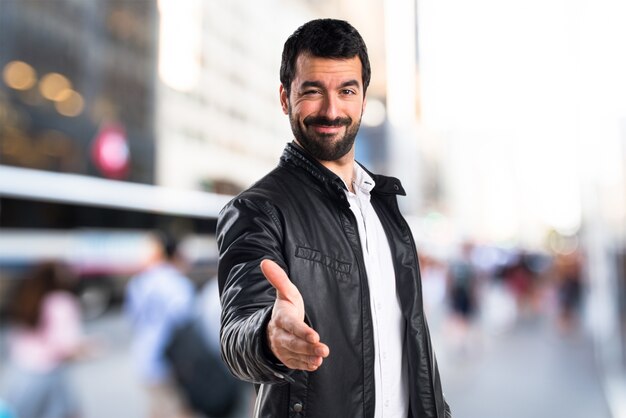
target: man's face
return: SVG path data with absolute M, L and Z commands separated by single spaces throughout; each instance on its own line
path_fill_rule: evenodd
M 291 85 L 290 95 L 281 85 L 280 95 L 283 112 L 288 115 L 296 141 L 316 158 L 322 161 L 336 161 L 347 155 L 353 157 L 353 145 L 360 125 L 362 113 L 366 104 L 362 82 L 362 66 L 358 56 L 348 59 L 332 59 L 315 57 L 308 55 L 301 55 L 297 58 L 295 75 Z

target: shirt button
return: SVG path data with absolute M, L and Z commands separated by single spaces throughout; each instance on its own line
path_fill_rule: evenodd
M 302 404 L 298 402 L 299 403 L 295 403 L 293 407 L 294 412 L 299 413 L 303 410 L 303 406 Z

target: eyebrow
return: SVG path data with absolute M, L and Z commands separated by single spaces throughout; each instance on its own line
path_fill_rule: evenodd
M 301 83 L 300 88 L 301 89 L 310 88 L 308 87 L 324 88 L 324 87 L 321 82 L 317 81 L 305 81 Z M 353 86 L 360 87 L 360 82 L 359 84 L 358 80 L 353 79 L 344 82 L 338 87 L 341 88 L 349 87 Z

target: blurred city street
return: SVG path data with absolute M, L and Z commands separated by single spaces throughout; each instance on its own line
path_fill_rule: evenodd
M 626 418 L 626 76 L 626 24 L 626 1 L 527 1 L 265 0 L 186 0 L 0 0 L 0 418 L 4 403 L 39 418 L 60 406 L 74 417 L 73 393 L 78 396 L 84 418 L 147 418 L 151 409 L 178 417 L 182 405 L 160 358 L 172 325 L 189 311 L 203 314 L 208 342 L 219 348 L 218 299 L 217 264 L 230 249 L 216 226 L 228 224 L 222 208 L 275 168 L 286 145 L 299 141 L 298 106 L 292 107 L 290 65 L 283 52 L 287 37 L 307 21 L 330 18 L 348 21 L 364 38 L 369 64 L 361 59 L 362 108 L 337 106 L 338 118 L 355 122 L 353 159 L 372 172 L 399 179 L 404 193 L 396 199 L 405 243 L 408 225 L 417 251 L 421 283 L 413 294 L 423 302 L 444 391 L 454 418 Z M 175 355 L 168 351 L 170 365 L 182 357 L 198 384 L 184 385 L 179 373 L 179 387 L 239 387 L 223 367 L 222 374 L 198 373 L 198 359 L 211 361 L 208 371 L 221 369 L 218 356 Z M 291 217 L 275 202 L 268 202 L 284 220 L 299 219 L 313 228 L 294 248 L 317 249 L 315 224 L 304 213 Z M 230 418 L 250 417 L 256 395 L 250 387 Z M 341 264 L 355 256 L 334 245 L 320 265 Z M 216 399 L 238 405 L 240 391 Z M 79 359 L 68 366 L 73 388 L 66 388 L 65 361 Z M 282 227 L 281 240 L 301 235 Z M 165 392 L 145 389 L 159 379 Z
M 591 342 L 581 333 L 564 336 L 558 334 L 545 318 L 525 321 L 510 330 L 496 335 L 474 333 L 467 350 L 460 352 L 453 347 L 440 328 L 432 330 L 446 396 L 456 418 L 540 418 L 557 417 L 580 418 L 611 418 L 596 369 Z M 113 311 L 98 319 L 88 322 L 87 334 L 100 338 L 104 345 L 103 350 L 97 358 L 77 363 L 72 370 L 72 377 L 84 409 L 84 418 L 145 418 L 146 399 L 145 394 L 134 373 L 129 354 L 130 329 L 119 312 Z M 0 362 L 0 380 L 4 377 L 1 371 L 5 363 L 3 358 Z M 6 348 L 2 347 L 1 355 L 6 356 Z

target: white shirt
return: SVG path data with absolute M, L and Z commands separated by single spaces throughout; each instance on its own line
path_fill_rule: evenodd
M 395 274 L 389 244 L 381 223 L 370 201 L 370 192 L 375 186 L 374 180 L 355 162 L 353 186 L 356 193 L 345 191 L 352 211 L 356 217 L 368 280 L 371 306 L 375 351 L 375 418 L 392 418 L 408 416 L 408 371 L 403 353 L 405 321 L 402 315 L 396 289 Z

